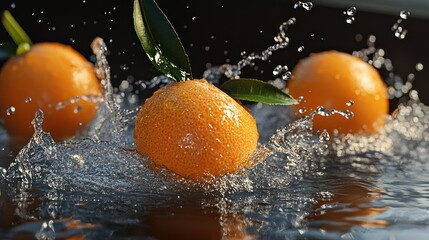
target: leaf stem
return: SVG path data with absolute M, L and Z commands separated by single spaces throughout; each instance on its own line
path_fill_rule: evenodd
M 6 10 L 2 12 L 1 21 L 4 26 L 6 30 L 13 40 L 18 47 L 17 52 L 18 55 L 26 51 L 22 51 L 24 50 L 29 50 L 29 49 L 33 43 L 29 37 L 8 10 Z

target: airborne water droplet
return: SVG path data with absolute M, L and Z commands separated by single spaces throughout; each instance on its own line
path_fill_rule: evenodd
M 304 2 L 303 4 L 303 8 L 308 11 L 312 9 L 313 5 L 313 3 L 311 2 Z
M 290 71 L 287 71 L 282 75 L 282 79 L 285 80 L 289 80 L 291 78 L 292 74 Z
M 9 116 L 15 113 L 16 111 L 15 107 L 13 106 L 9 107 L 6 111 L 6 114 Z
M 295 9 L 302 6 L 302 2 L 300 1 L 299 1 L 295 3 L 294 6 Z
M 402 21 L 408 18 L 407 17 L 403 18 L 405 16 L 409 16 L 405 13 L 402 13 L 401 11 L 400 17 L 393 25 L 391 29 L 394 32 L 394 36 L 400 39 L 404 39 L 405 38 L 408 31 L 407 29 L 400 25 L 404 22 Z
M 350 106 L 348 107 L 353 106 L 354 102 L 353 100 L 349 100 L 346 104 L 346 106 Z
M 405 10 L 402 10 L 400 13 L 400 17 L 403 19 L 407 19 L 410 14 L 410 12 Z
M 416 70 L 419 71 L 423 70 L 424 67 L 422 63 L 421 64 L 420 62 L 416 64 Z
M 303 2 L 299 1 L 295 3 L 294 6 L 295 9 L 301 7 L 308 11 L 312 9 L 313 5 L 313 3 L 311 2 Z
M 288 67 L 286 66 L 278 65 L 274 68 L 273 73 L 273 75 L 280 75 L 287 71 L 288 71 Z
M 342 115 L 347 119 L 350 119 L 354 117 L 354 113 L 352 111 L 346 110 L 345 110 Z
M 304 46 L 299 46 L 298 48 L 298 52 L 302 52 L 304 50 Z
M 355 22 L 355 19 L 352 15 L 351 17 L 349 17 L 346 19 L 346 23 L 351 24 Z
M 344 14 L 349 16 L 353 16 L 355 15 L 357 10 L 356 7 L 351 7 L 345 11 Z

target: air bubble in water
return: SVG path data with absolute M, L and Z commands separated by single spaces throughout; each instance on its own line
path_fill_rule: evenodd
M 349 107 L 353 106 L 354 102 L 353 100 L 349 100 L 346 104 L 346 106 L 350 106 Z
M 297 98 L 297 102 L 300 103 L 304 102 L 305 98 L 304 100 L 304 96 L 300 96 Z
M 15 107 L 13 106 L 9 107 L 6 111 L 6 114 L 9 116 L 15 113 L 16 111 Z
M 403 19 L 407 19 L 410 14 L 410 12 L 405 10 L 402 10 L 400 13 L 400 17 Z
M 303 114 L 304 113 L 308 110 L 304 107 L 303 107 L 299 109 L 299 113 Z
M 32 101 L 31 97 L 27 97 L 24 102 L 26 103 L 30 103 Z

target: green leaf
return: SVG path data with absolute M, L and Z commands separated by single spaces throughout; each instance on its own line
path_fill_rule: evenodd
M 0 60 L 4 60 L 16 55 L 16 46 L 13 42 L 7 41 L 1 41 L 0 44 Z
M 290 105 L 297 104 L 296 100 L 288 94 L 284 92 L 272 85 L 263 81 L 254 79 L 247 79 L 243 78 L 241 79 L 237 79 L 229 80 L 219 87 L 219 88 L 232 97 L 240 100 L 244 100 L 276 105 Z
M 143 48 L 154 66 L 162 73 L 171 78 L 177 81 L 188 80 L 192 79 L 191 68 L 188 57 L 182 44 L 178 36 L 173 27 L 163 12 L 159 8 L 154 0 L 135 0 L 133 14 L 135 31 L 139 38 Z
M 2 15 L 1 20 L 2 23 L 9 34 L 17 46 L 18 46 L 25 43 L 30 45 L 30 47 L 33 43 L 29 37 L 17 22 L 14 18 L 9 11 L 5 10 Z

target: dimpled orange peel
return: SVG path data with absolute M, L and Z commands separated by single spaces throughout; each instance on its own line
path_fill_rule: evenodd
M 330 134 L 337 132 L 343 134 L 349 133 L 368 134 L 378 133 L 384 124 L 386 115 L 388 114 L 389 105 L 388 101 L 387 88 L 376 69 L 359 58 L 346 53 L 334 51 L 328 51 L 314 54 L 313 54 L 299 62 L 293 70 L 293 78 L 289 81 L 287 86 L 291 95 L 298 97 L 303 96 L 303 101 L 294 107 L 298 115 L 305 115 L 298 112 L 298 109 L 306 108 L 306 115 L 320 106 L 330 109 L 344 110 L 347 109 L 354 113 L 353 118 L 347 119 L 337 114 L 327 117 L 316 115 L 314 119 L 314 128 L 319 131 L 326 129 Z

